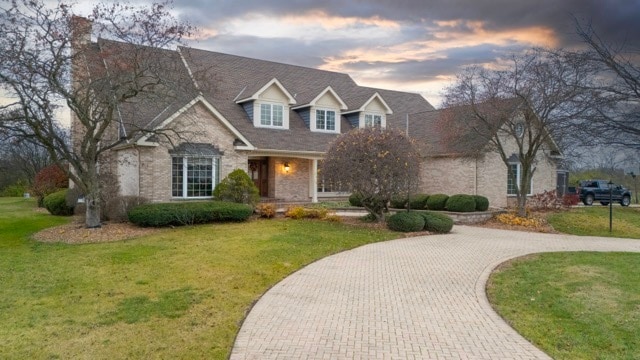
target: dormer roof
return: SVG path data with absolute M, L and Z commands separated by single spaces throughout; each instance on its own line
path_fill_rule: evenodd
M 333 89 L 331 86 L 327 86 L 324 90 L 319 93 L 316 97 L 312 99 L 309 103 L 300 105 L 293 108 L 294 110 L 312 106 L 316 106 L 317 102 L 324 96 L 328 93 L 332 95 L 340 105 L 340 110 L 346 110 L 349 108 L 346 104 L 338 95 Z
M 383 106 L 385 110 L 385 114 L 393 114 L 393 112 L 386 102 L 378 92 L 376 92 L 364 102 L 363 105 L 358 108 L 348 112 L 343 113 L 343 114 L 347 114 L 366 111 L 366 109 L 370 103 L 377 99 Z
M 236 103 L 240 104 L 245 102 L 257 100 L 259 99 L 261 94 L 271 87 L 275 85 L 287 98 L 289 104 L 294 105 L 297 103 L 294 97 L 290 93 L 280 82 L 277 78 L 274 78 L 271 80 L 254 93 L 247 97 L 236 100 Z M 242 96 L 242 93 L 239 95 Z

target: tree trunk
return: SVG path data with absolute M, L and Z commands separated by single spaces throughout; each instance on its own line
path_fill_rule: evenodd
M 101 227 L 101 209 L 100 198 L 98 194 L 91 195 L 87 194 L 85 197 L 86 212 L 85 225 L 86 228 L 97 228 Z
M 526 193 L 522 193 L 517 195 L 517 210 L 518 216 L 522 217 L 526 217 L 527 216 L 526 205 L 527 197 Z

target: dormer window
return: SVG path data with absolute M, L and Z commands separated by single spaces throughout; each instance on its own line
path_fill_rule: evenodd
M 364 123 L 365 127 L 382 127 L 383 125 L 383 115 L 377 114 L 365 114 L 364 119 Z
M 260 125 L 264 126 L 283 127 L 284 122 L 283 121 L 284 107 L 282 104 L 262 103 L 260 106 Z
M 316 130 L 320 130 L 329 131 L 333 132 L 336 131 L 336 111 L 332 110 L 320 109 L 316 109 L 316 120 L 315 124 L 316 126 Z
M 278 80 L 274 78 L 255 92 L 250 92 L 250 96 L 244 98 L 240 98 L 244 91 L 244 88 L 237 97 L 241 99 L 234 101 L 241 105 L 253 123 L 255 127 L 265 127 L 281 129 L 289 129 L 289 117 L 290 107 L 296 104 L 296 100 L 284 87 Z

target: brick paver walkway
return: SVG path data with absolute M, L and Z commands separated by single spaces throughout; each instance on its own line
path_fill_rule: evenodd
M 546 355 L 519 335 L 492 310 L 485 295 L 484 286 L 492 269 L 508 259 L 536 252 L 589 250 L 596 251 L 627 251 L 640 252 L 640 240 L 632 240 L 529 233 L 456 226 L 451 234 L 402 239 L 369 245 L 328 257 L 310 265 L 285 279 L 266 293 L 251 310 L 237 337 L 230 359 L 504 359 L 549 359 Z

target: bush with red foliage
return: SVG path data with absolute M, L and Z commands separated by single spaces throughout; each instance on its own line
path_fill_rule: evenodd
M 38 202 L 39 207 L 44 207 L 43 201 L 44 197 L 59 190 L 68 188 L 69 180 L 67 175 L 61 167 L 57 165 L 51 165 L 44 168 L 37 173 L 34 180 L 32 191 Z

